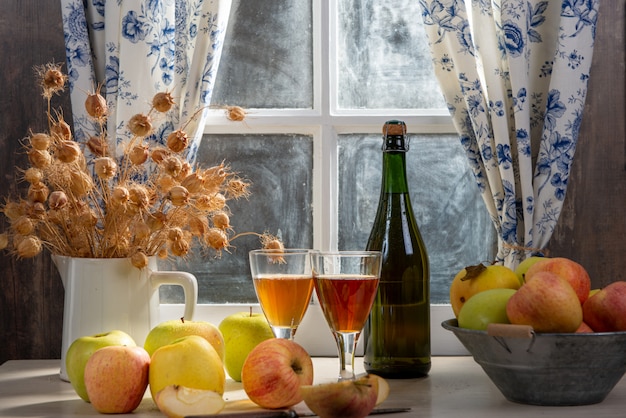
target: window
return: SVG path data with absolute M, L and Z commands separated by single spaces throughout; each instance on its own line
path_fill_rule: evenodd
M 456 341 L 452 336 L 443 343 L 436 342 L 441 320 L 449 318 L 448 287 L 453 276 L 463 266 L 494 258 L 496 234 L 483 204 L 434 78 L 427 44 L 422 30 L 419 3 L 409 0 L 303 0 L 295 2 L 268 0 L 249 2 L 234 0 L 226 39 L 213 96 L 214 106 L 239 105 L 248 110 L 248 119 L 235 125 L 226 121 L 223 111 L 216 109 L 209 119 L 197 161 L 207 166 L 224 161 L 252 182 L 251 198 L 230 203 L 235 232 L 256 231 L 278 234 L 289 247 L 363 249 L 378 203 L 381 171 L 381 128 L 387 119 L 401 119 L 407 123 L 411 139 L 407 163 L 413 206 L 430 257 L 432 292 L 433 313 L 433 352 L 446 353 L 438 348 Z M 233 248 L 218 261 L 200 252 L 174 267 L 194 273 L 199 281 L 199 310 L 205 314 L 240 310 L 257 301 L 249 274 L 247 252 L 259 245 L 254 236 L 244 236 L 232 241 Z M 162 301 L 173 303 L 182 301 L 175 288 L 162 289 Z M 318 326 L 327 327 L 316 310 L 310 309 L 306 319 Z M 336 354 L 329 332 L 330 348 L 308 349 L 316 353 Z

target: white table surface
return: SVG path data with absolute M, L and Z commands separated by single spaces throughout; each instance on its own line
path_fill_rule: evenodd
M 410 412 L 378 416 L 400 418 L 411 417 L 466 418 L 477 417 L 486 418 L 545 417 L 584 418 L 619 417 L 626 416 L 626 378 L 622 379 L 603 402 L 595 405 L 564 407 L 543 407 L 517 404 L 506 400 L 470 356 L 453 357 L 435 357 L 430 375 L 423 379 L 389 380 L 391 391 L 389 397 L 380 407 L 402 406 L 411 408 Z M 78 417 L 101 416 L 87 403 L 78 398 L 70 384 L 59 379 L 59 360 L 12 360 L 0 365 L 0 417 Z M 225 396 L 228 410 L 253 410 L 258 409 L 247 400 L 240 384 L 228 379 Z M 315 383 L 329 382 L 336 378 L 338 363 L 336 358 L 314 358 L 315 372 Z M 141 405 L 133 414 L 116 416 L 148 417 L 163 416 L 155 407 L 148 390 Z M 362 359 L 357 359 L 357 366 L 362 372 Z M 296 409 L 307 408 L 301 403 Z

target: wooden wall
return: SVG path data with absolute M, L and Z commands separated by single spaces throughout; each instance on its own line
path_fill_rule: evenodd
M 601 8 L 590 85 L 582 128 L 564 211 L 550 246 L 551 254 L 575 258 L 588 268 L 596 287 L 612 281 L 626 279 L 623 273 L 626 269 L 626 218 L 623 211 L 626 206 L 626 129 L 624 41 L 624 1 Z M 30 129 L 36 130 L 45 125 L 44 103 L 33 81 L 33 67 L 52 61 L 65 62 L 60 7 L 56 0 L 1 0 L 3 11 L 0 15 L 0 50 L 3 64 L 0 71 L 0 196 L 16 193 L 16 167 L 26 167 L 26 159 L 20 148 L 20 141 Z M 18 261 L 4 254 L 0 255 L 0 364 L 9 359 L 36 358 L 60 358 L 63 300 L 63 286 L 47 254 L 31 260 Z M 55 102 L 65 108 L 66 120 L 69 116 L 69 101 L 66 94 Z M 0 226 L 6 225 L 2 215 Z

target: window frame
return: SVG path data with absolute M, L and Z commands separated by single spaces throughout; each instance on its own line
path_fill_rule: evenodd
M 406 122 L 409 133 L 456 133 L 449 113 L 444 109 L 419 110 L 413 109 L 350 110 L 337 108 L 337 49 L 331 39 L 337 39 L 337 0 L 312 0 L 313 40 L 313 109 L 246 109 L 248 113 L 244 123 L 234 123 L 228 120 L 224 111 L 219 109 L 210 109 L 203 134 L 293 134 L 310 135 L 313 139 L 313 237 L 314 249 L 336 249 L 338 232 L 337 137 L 342 134 L 378 134 L 385 121 L 392 119 L 401 119 Z M 295 338 L 313 355 L 336 355 L 336 346 L 330 332 L 326 332 L 327 326 L 315 297 Z M 454 317 L 449 304 L 431 304 L 431 335 L 433 355 L 451 355 L 468 354 L 459 341 L 441 327 L 441 321 Z M 251 309 L 249 304 L 198 304 L 194 319 L 208 321 L 217 325 L 226 315 Z M 180 317 L 183 309 L 181 304 L 161 304 L 161 320 Z M 252 304 L 254 312 L 260 312 L 259 304 Z M 310 332 L 310 330 L 323 330 L 320 332 Z

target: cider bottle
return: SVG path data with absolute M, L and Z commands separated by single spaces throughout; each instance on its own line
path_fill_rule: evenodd
M 378 250 L 383 252 L 382 271 L 376 298 L 364 330 L 364 340 L 365 346 L 364 365 L 367 372 L 390 378 L 409 378 L 425 376 L 429 373 L 431 365 L 430 336 L 430 284 L 428 255 L 413 213 L 408 187 L 405 156 L 409 148 L 405 122 L 393 120 L 385 123 L 383 129 L 382 182 L 377 212 L 367 244 L 367 250 Z

